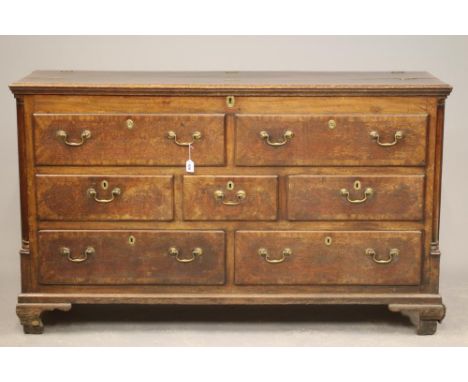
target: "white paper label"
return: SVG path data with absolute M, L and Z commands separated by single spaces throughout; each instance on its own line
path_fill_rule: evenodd
M 195 167 L 195 166 L 194 162 L 190 159 L 186 161 L 186 172 L 190 173 L 194 173 Z

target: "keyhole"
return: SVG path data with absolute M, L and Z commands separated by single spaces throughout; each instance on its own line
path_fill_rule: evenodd
M 234 183 L 235 182 L 229 181 L 228 180 L 226 187 L 227 190 L 233 190 L 235 186 Z
M 325 240 L 325 245 L 330 246 L 332 243 L 332 238 L 330 236 L 326 236 L 324 242 Z
M 355 190 L 360 190 L 361 188 L 361 182 L 358 180 L 357 179 L 354 183 L 354 185 L 353 185 Z
M 129 119 L 126 120 L 126 124 L 128 129 L 132 129 L 134 126 L 134 122 L 133 120 L 129 118 Z
M 109 185 L 107 180 L 103 180 L 101 183 L 101 185 L 102 189 L 106 190 L 108 188 L 108 184 Z
M 130 237 L 129 235 L 128 242 L 130 245 L 135 245 L 136 240 L 134 236 L 132 234 Z
M 226 103 L 229 108 L 230 108 L 234 107 L 235 101 L 235 100 L 234 96 L 227 96 L 226 99 Z

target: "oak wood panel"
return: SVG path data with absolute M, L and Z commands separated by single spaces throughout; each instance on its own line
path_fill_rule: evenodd
M 235 284 L 334 284 L 387 285 L 418 284 L 420 280 L 422 237 L 422 233 L 417 231 L 409 232 L 397 231 L 393 232 L 375 231 L 360 232 L 354 231 L 238 231 L 236 235 L 235 270 Z M 377 260 L 389 261 L 389 251 L 395 247 L 401 253 L 388 264 L 378 264 L 365 252 L 369 247 L 375 250 Z M 289 256 L 284 256 L 284 261 L 279 263 L 270 263 L 266 261 L 281 261 L 283 257 L 282 251 L 287 247 L 292 251 Z M 268 252 L 268 258 L 258 254 L 259 248 L 265 248 Z M 330 237 L 330 244 L 325 243 Z
M 224 140 L 224 114 L 137 114 L 133 113 L 121 114 L 44 114 L 36 113 L 34 117 L 35 127 L 35 160 L 38 165 L 146 165 L 184 165 L 188 157 L 188 147 L 178 146 L 173 139 L 168 139 L 168 131 L 176 132 L 178 142 L 186 143 L 194 141 L 192 157 L 198 165 L 223 165 L 225 159 Z M 64 143 L 62 138 L 57 136 L 57 131 L 65 131 L 68 135 L 67 140 L 73 143 L 81 143 L 81 135 L 86 129 L 92 135 L 80 146 L 69 146 Z M 196 132 L 200 132 L 201 138 L 195 141 L 192 136 Z M 131 129 L 126 123 L 131 120 Z
M 184 220 L 276 220 L 278 207 L 278 177 L 273 175 L 270 176 L 265 175 L 261 176 L 184 176 L 183 181 L 183 214 Z M 239 203 L 236 205 L 226 205 L 221 201 L 216 199 L 214 195 L 216 191 L 222 191 L 225 195 L 224 201 Z M 244 200 L 239 201 L 236 196 L 238 191 L 244 191 L 246 195 Z M 227 190 L 227 183 L 232 181 L 234 184 L 234 190 Z
M 235 94 L 310 94 L 351 95 L 355 94 L 378 95 L 400 94 L 411 95 L 419 94 L 447 96 L 452 88 L 426 72 L 280 72 L 276 71 L 264 72 L 241 72 L 235 71 L 221 72 L 166 72 L 70 71 L 35 71 L 25 78 L 10 85 L 10 89 L 16 94 L 32 94 L 37 93 L 54 94 L 107 94 L 202 94 L 231 92 Z
M 86 284 L 104 285 L 133 284 L 167 284 L 220 285 L 224 283 L 225 272 L 224 231 L 165 231 L 39 231 L 40 265 L 40 282 L 47 284 L 71 284 L 75 285 Z M 84 262 L 71 262 L 66 255 L 60 253 L 60 248 L 69 247 L 72 258 L 83 258 L 83 253 L 89 245 L 96 251 L 90 254 Z M 167 251 L 173 246 L 179 250 L 181 260 L 190 260 L 193 248 L 200 247 L 203 253 L 190 262 L 180 262 Z M 128 241 L 131 235 L 135 240 L 133 244 Z
M 227 107 L 226 96 L 145 96 L 131 97 L 123 95 L 48 95 L 33 95 L 29 96 L 34 104 L 34 112 L 39 114 L 110 113 L 124 114 L 131 113 L 216 113 L 226 113 L 230 114 L 239 113 L 252 114 L 267 113 L 280 114 L 325 113 L 332 114 L 336 113 L 405 114 L 416 114 L 433 112 L 432 106 L 427 97 L 404 97 L 400 96 L 370 97 L 357 96 L 351 97 L 333 97 L 319 96 L 315 97 L 293 96 L 236 96 L 234 107 Z
M 232 164 L 225 167 L 197 167 L 193 175 L 225 175 L 229 170 L 229 175 L 245 176 L 266 175 L 274 174 L 279 176 L 296 175 L 344 175 L 359 173 L 370 175 L 426 175 L 426 169 L 422 167 L 365 167 L 361 166 L 327 167 L 285 167 L 281 166 L 275 167 L 236 167 Z M 139 167 L 123 166 L 105 167 L 105 169 L 99 166 L 70 167 L 54 166 L 39 166 L 35 168 L 35 174 L 75 174 L 79 175 L 97 172 L 115 175 L 124 175 L 130 172 L 135 175 L 172 175 L 181 176 L 188 175 L 184 166 L 174 167 Z
M 179 293 L 164 293 L 160 294 L 140 293 L 126 293 L 112 294 L 104 293 L 98 294 L 76 293 L 63 294 L 29 293 L 20 294 L 17 300 L 21 303 L 33 303 L 37 302 L 54 303 L 65 302 L 77 303 L 106 304 L 178 304 L 209 305 L 238 304 L 242 305 L 249 304 L 259 305 L 278 304 L 299 304 L 303 305 L 320 304 L 371 304 L 410 303 L 433 304 L 442 302 L 441 296 L 437 294 L 413 293 L 367 293 L 363 292 L 344 295 L 340 293 L 310 293 L 277 295 L 269 293 L 259 293 L 253 296 L 248 294 L 225 294 L 219 293 L 215 294 L 205 293 L 201 294 Z
M 288 187 L 287 212 L 289 220 L 399 220 L 403 221 L 410 220 L 422 220 L 424 215 L 424 176 L 403 176 L 379 175 L 371 176 L 357 174 L 346 176 L 335 176 L 295 175 L 288 176 Z M 365 200 L 365 194 L 367 187 L 373 190 L 372 195 L 368 195 L 366 200 L 361 203 L 351 203 L 346 196 L 341 193 L 342 188 L 349 192 L 349 200 Z M 360 182 L 360 189 L 355 189 L 354 185 L 356 181 Z
M 125 176 L 93 175 L 89 174 L 80 176 L 42 175 L 36 175 L 37 193 L 38 216 L 40 220 L 148 220 L 157 220 L 168 221 L 173 219 L 173 176 L 168 175 L 160 176 L 135 176 L 129 174 Z M 95 198 L 102 200 L 113 200 L 107 203 L 96 202 Z M 96 191 L 96 196 L 89 194 L 90 187 Z M 113 191 L 120 188 L 120 194 L 113 196 Z M 103 186 L 103 182 L 107 182 L 107 190 Z
M 422 285 L 327 285 L 323 284 L 311 285 L 287 285 L 283 284 L 269 285 L 236 285 L 232 282 L 228 282 L 226 273 L 226 283 L 223 285 L 200 285 L 195 287 L 191 285 L 162 284 L 158 285 L 141 284 L 101 285 L 42 284 L 38 282 L 33 293 L 48 293 L 52 294 L 63 293 L 73 294 L 74 293 L 93 294 L 97 295 L 102 294 L 137 294 L 141 293 L 164 294 L 174 294 L 185 293 L 195 295 L 199 295 L 207 293 L 223 295 L 224 294 L 240 294 L 251 295 L 253 299 L 259 294 L 284 295 L 315 293 L 333 293 L 345 295 L 355 293 L 406 293 L 410 294 L 421 293 L 427 293 L 420 290 Z M 226 272 L 229 265 L 226 262 Z
M 425 164 L 426 144 L 427 114 L 320 114 L 236 114 L 236 164 L 242 166 L 296 166 L 311 165 L 315 166 L 328 165 L 353 166 L 359 165 L 368 166 L 386 165 L 391 166 L 421 166 Z M 396 132 L 401 132 L 403 136 L 394 146 L 381 146 L 370 136 L 371 132 L 377 132 L 382 143 L 394 143 Z M 269 134 L 271 143 L 285 143 L 281 146 L 273 146 L 261 137 L 261 131 Z M 286 132 L 294 133 L 291 139 L 283 137 Z M 330 129 L 329 122 L 333 123 Z

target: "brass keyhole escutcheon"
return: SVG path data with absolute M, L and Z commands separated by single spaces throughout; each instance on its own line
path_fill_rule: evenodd
M 234 182 L 232 181 L 228 181 L 226 187 L 227 190 L 233 190 L 235 186 Z
M 102 190 L 103 189 L 105 190 L 108 189 L 109 184 L 107 180 L 103 180 L 101 183 Z
M 127 119 L 126 121 L 126 125 L 128 129 L 132 129 L 133 128 L 135 123 L 134 122 L 132 119 Z
M 231 108 L 234 107 L 235 103 L 235 97 L 233 96 L 227 96 L 226 99 L 226 103 L 227 107 Z
M 135 245 L 136 241 L 135 237 L 132 235 L 130 235 L 128 239 L 128 241 L 129 245 L 133 245 L 131 246 Z
M 354 181 L 354 182 L 353 186 L 355 190 L 360 190 L 361 188 L 361 182 L 358 180 Z
M 330 246 L 332 243 L 332 238 L 330 236 L 326 236 L 324 241 L 326 246 Z
M 329 119 L 328 124 L 329 129 L 335 129 L 336 127 L 336 121 L 334 120 L 330 120 Z

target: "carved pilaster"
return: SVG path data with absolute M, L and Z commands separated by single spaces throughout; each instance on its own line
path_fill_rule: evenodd
M 29 234 L 28 211 L 27 181 L 27 160 L 26 139 L 26 135 L 24 119 L 24 99 L 20 96 L 16 97 L 17 109 L 17 118 L 18 140 L 19 169 L 20 191 L 21 215 L 22 243 L 22 247 L 19 253 L 23 253 L 23 249 L 29 252 Z
M 433 216 L 433 223 L 432 242 L 439 242 L 440 209 L 441 199 L 441 190 L 443 150 L 444 121 L 445 111 L 445 97 L 443 98 L 438 98 L 437 103 L 437 118 L 436 131 L 435 154 L 434 181 L 434 188 L 433 186 L 434 193 Z

